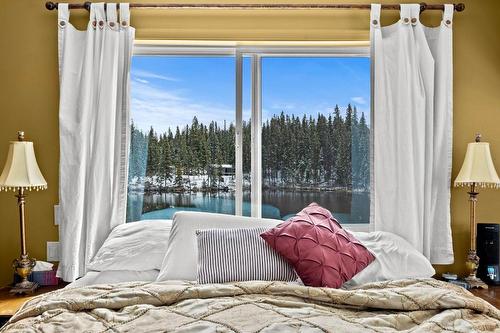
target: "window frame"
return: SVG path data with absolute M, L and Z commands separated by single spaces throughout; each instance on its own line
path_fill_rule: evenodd
M 251 61 L 251 152 L 251 216 L 261 218 L 262 194 L 262 140 L 261 136 L 262 100 L 261 80 L 262 76 L 262 58 L 273 57 L 371 57 L 369 43 L 364 43 L 334 42 L 319 46 L 314 43 L 305 42 L 300 45 L 263 45 L 257 42 L 255 44 L 249 43 L 242 44 L 230 42 L 215 43 L 211 42 L 190 44 L 190 42 L 170 44 L 160 41 L 134 41 L 133 56 L 166 56 L 235 57 L 235 194 L 235 215 L 242 216 L 243 192 L 243 143 L 242 139 L 243 83 L 243 57 L 250 57 Z M 373 231 L 373 222 L 371 218 L 368 223 L 348 224 L 341 224 L 346 228 L 353 231 Z M 373 110 L 370 110 L 371 137 L 373 138 Z M 373 75 L 371 75 L 370 89 L 371 101 L 373 98 Z M 373 154 L 369 154 L 372 166 Z

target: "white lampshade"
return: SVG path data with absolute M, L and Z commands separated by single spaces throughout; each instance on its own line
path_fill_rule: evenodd
M 11 141 L 7 158 L 2 174 L 0 176 L 0 190 L 18 190 L 22 188 L 26 190 L 30 190 L 34 189 L 38 190 L 47 188 L 47 184 L 38 166 L 35 156 L 33 145 L 33 143 L 28 141 Z
M 461 169 L 457 177 L 454 182 L 454 186 L 466 186 L 474 184 L 483 187 L 493 187 L 498 188 L 500 185 L 500 179 L 495 169 L 492 159 L 490 151 L 489 143 L 485 142 L 476 142 L 472 143 L 469 143 L 467 149 L 464 161 Z

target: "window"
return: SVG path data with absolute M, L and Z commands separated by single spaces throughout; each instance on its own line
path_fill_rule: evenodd
M 369 117 L 370 77 L 369 58 L 325 57 L 262 57 L 262 164 L 263 168 L 262 183 L 262 216 L 267 217 L 285 219 L 313 201 L 331 210 L 344 223 L 366 223 L 369 218 L 369 124 L 367 116 Z
M 176 210 L 192 210 L 234 214 L 234 126 L 235 122 L 234 69 L 234 57 L 207 57 L 185 56 L 180 57 L 134 56 L 131 69 L 131 139 L 129 163 L 129 175 L 127 221 L 133 221 L 147 219 L 171 219 Z
M 244 48 L 176 48 L 157 46 L 138 46 L 133 58 L 131 70 L 131 137 L 127 215 L 127 222 L 148 219 L 170 219 L 177 210 L 191 210 L 286 219 L 314 201 L 331 210 L 343 224 L 368 224 L 370 205 L 370 62 L 366 48 Z

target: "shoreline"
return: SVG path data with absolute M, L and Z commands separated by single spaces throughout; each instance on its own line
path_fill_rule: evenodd
M 169 189 L 139 190 L 129 189 L 128 194 L 142 194 L 146 195 L 161 194 L 189 194 L 206 193 L 210 194 L 227 193 L 233 193 L 236 191 L 232 189 L 177 189 Z M 334 192 L 357 193 L 370 193 L 369 190 L 356 189 L 334 188 L 313 188 L 307 187 L 303 188 L 295 187 L 271 188 L 267 187 L 263 187 L 261 190 L 271 192 L 310 192 L 323 193 Z M 242 190 L 245 192 L 250 192 L 250 188 L 247 188 Z

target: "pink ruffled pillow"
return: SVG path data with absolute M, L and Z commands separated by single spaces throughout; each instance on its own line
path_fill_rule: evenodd
M 312 203 L 295 216 L 280 225 L 261 234 L 262 238 L 291 264 L 305 285 L 317 287 L 323 287 L 338 288 L 371 263 L 375 258 L 373 254 L 352 235 L 343 229 L 328 210 L 315 203 Z

